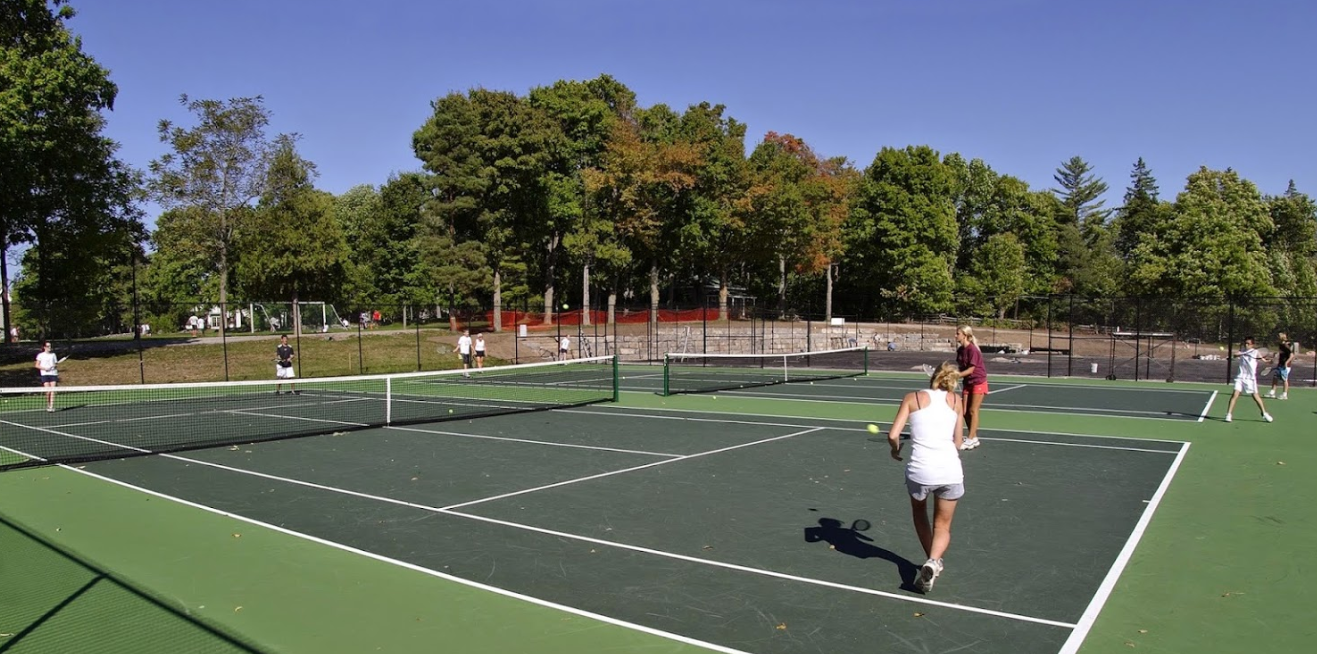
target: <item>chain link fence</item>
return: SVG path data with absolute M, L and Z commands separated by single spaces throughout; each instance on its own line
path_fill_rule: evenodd
M 442 306 L 386 305 L 351 306 L 317 302 L 260 302 L 222 303 L 206 300 L 118 308 L 111 318 L 77 321 L 74 312 L 51 310 L 48 314 L 15 306 L 15 324 L 23 330 L 3 349 L 0 386 L 24 386 L 33 382 L 32 363 L 43 331 L 54 338 L 58 355 L 71 358 L 60 370 L 65 383 L 124 384 L 271 378 L 274 374 L 274 350 L 283 334 L 290 338 L 299 378 L 445 369 L 462 366 L 455 346 L 463 328 L 483 337 L 490 365 L 616 354 L 627 363 L 658 363 L 669 352 L 732 354 L 808 352 L 853 347 L 870 347 L 870 368 L 875 370 L 910 371 L 954 357 L 956 327 L 971 325 L 984 352 L 989 373 L 1103 379 L 1225 382 L 1233 378 L 1236 352 L 1244 337 L 1253 337 L 1262 348 L 1274 351 L 1281 332 L 1302 345 L 1290 381 L 1297 385 L 1317 385 L 1311 345 L 1317 337 L 1317 298 L 1092 298 L 1066 295 L 1012 298 L 1008 303 L 958 297 L 952 306 L 970 308 L 933 315 L 822 315 L 756 306 L 752 298 L 733 297 L 723 311 L 715 294 L 693 303 L 664 302 L 656 308 L 630 300 L 609 306 L 606 295 L 598 294 L 587 308 L 557 305 L 546 312 L 542 299 L 522 297 L 499 306 L 470 304 L 458 309 Z M 987 316 L 971 308 L 1000 306 Z

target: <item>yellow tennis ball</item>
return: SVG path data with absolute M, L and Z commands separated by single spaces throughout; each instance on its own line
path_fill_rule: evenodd
M 880 430 L 877 424 L 867 424 L 867 431 L 872 434 L 878 434 Z

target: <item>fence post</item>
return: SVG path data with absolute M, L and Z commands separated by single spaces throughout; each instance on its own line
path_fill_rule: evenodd
M 1068 332 L 1068 342 L 1067 371 L 1066 376 L 1069 377 L 1073 376 L 1073 360 L 1075 355 L 1073 330 L 1074 326 L 1074 295 L 1069 293 L 1068 300 L 1069 307 Z
M 1052 308 L 1054 296 L 1048 295 L 1046 326 L 1047 326 L 1047 377 L 1052 378 L 1052 361 L 1053 349 L 1052 336 L 1053 332 L 1052 313 Z

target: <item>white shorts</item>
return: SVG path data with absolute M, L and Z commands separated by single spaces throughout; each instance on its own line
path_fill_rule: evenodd
M 906 478 L 907 489 L 911 497 L 918 501 L 925 501 L 930 493 L 939 499 L 948 500 L 959 500 L 965 493 L 964 483 L 933 485 L 925 485 Z
M 294 367 L 292 366 L 285 367 L 281 366 L 276 366 L 276 379 L 291 379 L 295 378 Z
M 1235 391 L 1245 395 L 1252 395 L 1257 393 L 1258 386 L 1256 378 L 1239 376 L 1235 378 L 1234 385 Z

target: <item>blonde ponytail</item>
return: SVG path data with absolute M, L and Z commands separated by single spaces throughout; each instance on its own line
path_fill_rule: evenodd
M 932 376 L 930 384 L 930 388 L 950 392 L 954 392 L 959 378 L 958 367 L 955 363 L 947 361 L 941 364 Z
M 968 341 L 977 347 L 978 343 L 976 338 L 973 333 L 972 326 L 965 325 L 958 327 L 957 332 L 965 336 Z

